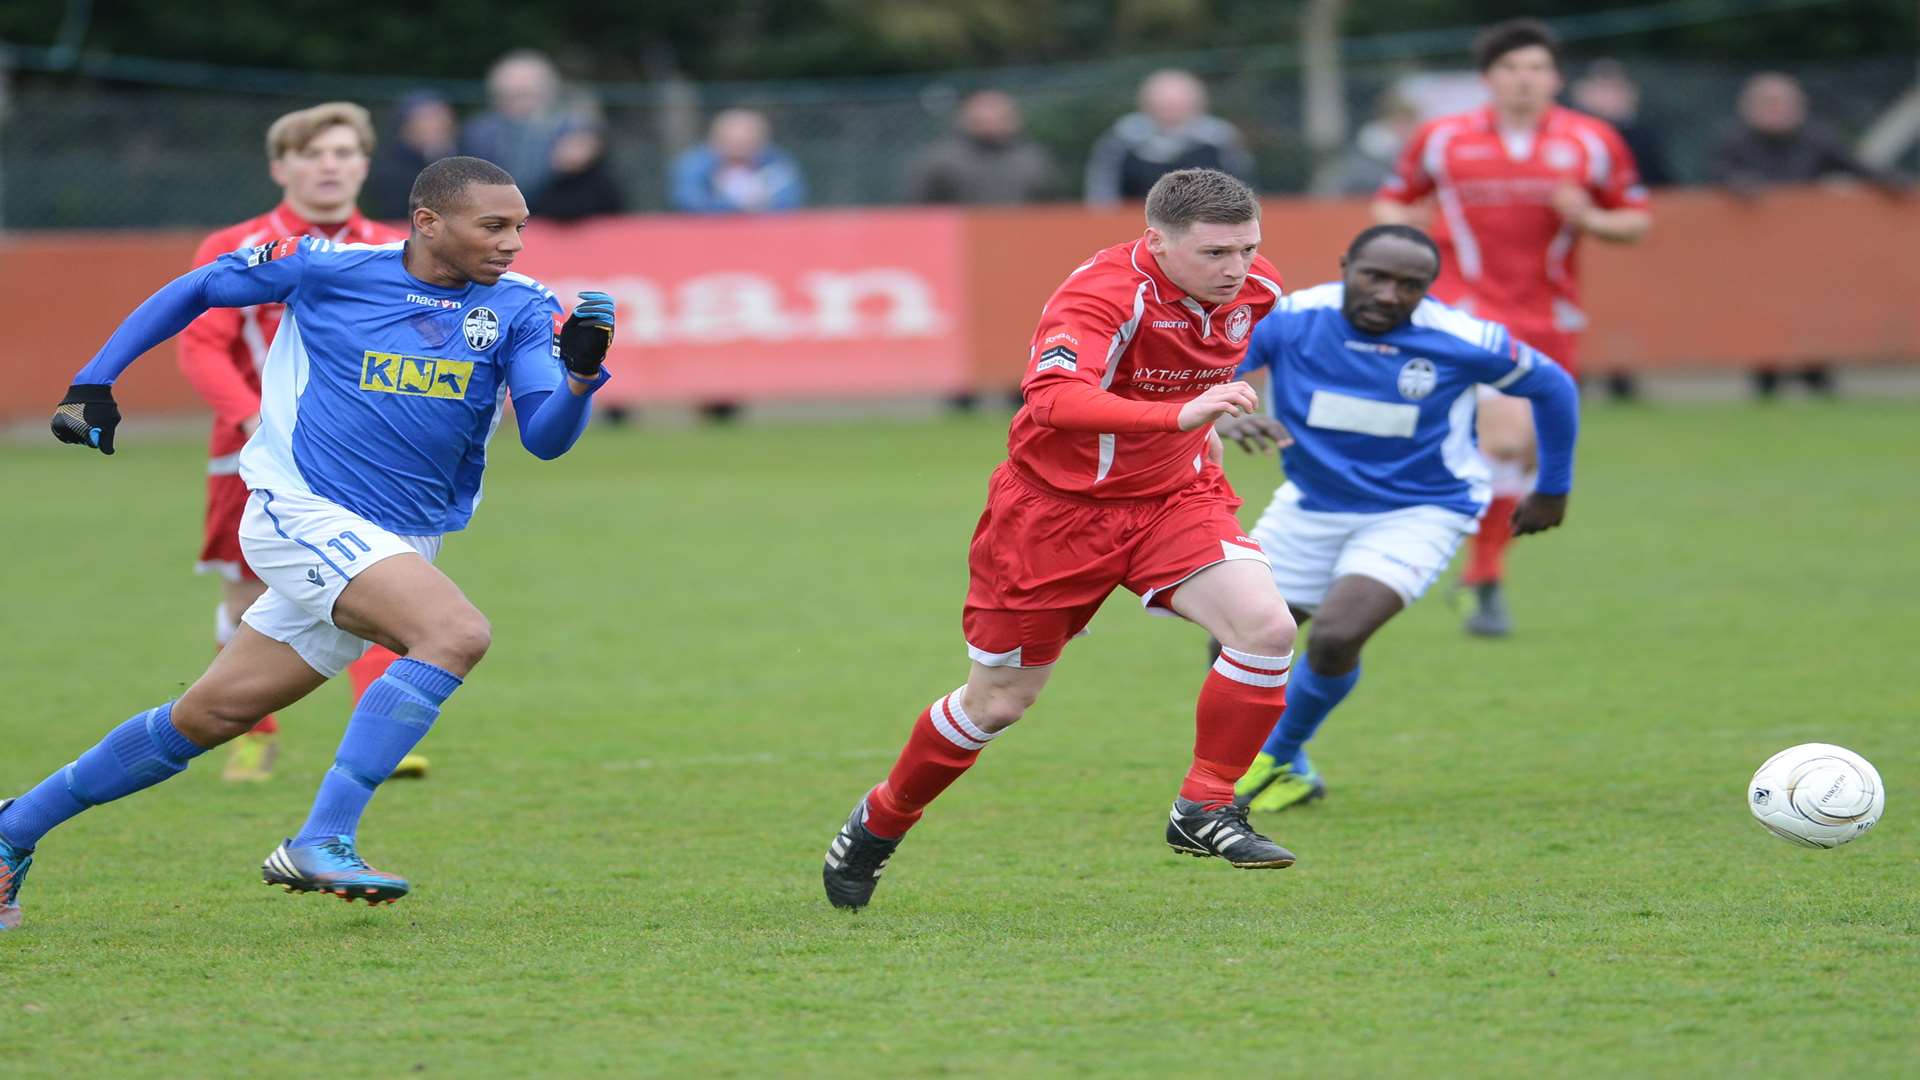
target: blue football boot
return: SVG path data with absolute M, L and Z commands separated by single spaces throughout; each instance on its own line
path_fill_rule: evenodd
M 394 902 L 408 894 L 410 886 L 406 879 L 371 867 L 358 855 L 352 837 L 341 836 L 319 845 L 295 847 L 289 838 L 263 862 L 262 871 L 265 884 L 282 886 L 288 892 L 317 892 L 335 895 L 347 902 L 364 899 L 370 906 Z
M 18 892 L 32 863 L 32 850 L 16 847 L 0 836 L 0 932 L 21 926 L 22 913 L 18 900 Z M 0 812 L 4 810 L 14 799 L 0 800 Z

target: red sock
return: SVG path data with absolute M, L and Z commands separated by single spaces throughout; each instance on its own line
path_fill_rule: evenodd
M 1285 708 L 1285 692 L 1292 656 L 1268 657 L 1224 647 L 1200 690 L 1196 711 L 1196 733 L 1193 763 L 1179 794 L 1210 809 L 1232 802 L 1234 782 L 1247 770 Z
M 1478 533 L 1472 537 L 1468 561 L 1462 575 L 1463 584 L 1473 586 L 1500 582 L 1503 577 L 1505 552 L 1512 539 L 1511 517 L 1518 503 L 1518 498 L 1513 496 L 1496 496 L 1492 500 L 1480 524 Z
M 252 734 L 271 735 L 277 734 L 279 727 L 276 717 L 270 714 L 261 719 L 251 730 Z
M 348 673 L 352 686 L 352 699 L 356 705 L 372 683 L 379 678 L 399 656 L 381 645 L 374 645 L 348 666 Z
M 919 714 L 907 743 L 886 779 L 867 795 L 866 827 L 879 837 L 896 838 L 904 834 L 921 816 L 925 807 L 975 763 L 982 748 L 994 737 L 978 729 L 961 707 L 962 692 L 957 689 Z

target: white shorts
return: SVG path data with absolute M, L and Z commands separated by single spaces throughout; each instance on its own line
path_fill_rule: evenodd
M 238 531 L 246 561 L 269 588 L 242 616 L 242 621 L 267 637 L 290 645 L 311 668 L 331 679 L 364 652 L 370 643 L 333 625 L 332 612 L 340 594 L 355 575 L 391 556 L 415 552 L 433 561 L 441 548 L 440 536 L 400 536 L 344 508 L 313 495 L 255 490 L 250 494 Z
M 1310 612 L 1321 604 L 1335 579 L 1350 575 L 1362 575 L 1387 585 L 1409 606 L 1427 591 L 1451 561 L 1464 537 L 1478 531 L 1478 519 L 1437 506 L 1423 506 L 1382 513 L 1338 513 L 1301 510 L 1301 491 L 1290 483 L 1283 484 L 1251 533 L 1268 553 L 1276 586 L 1290 605 Z

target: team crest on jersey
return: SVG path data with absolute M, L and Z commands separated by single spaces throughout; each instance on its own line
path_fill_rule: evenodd
M 363 355 L 363 369 L 359 387 L 364 391 L 457 400 L 465 397 L 475 366 L 475 361 L 431 358 L 367 351 Z
M 1572 143 L 1558 139 L 1548 139 L 1542 148 L 1542 159 L 1551 168 L 1557 170 L 1572 170 L 1578 163 L 1578 151 Z
M 1251 310 L 1247 307 L 1243 306 L 1234 310 L 1226 320 L 1224 331 L 1229 343 L 1238 344 L 1245 340 L 1251 328 L 1252 322 Z
M 463 321 L 463 330 L 466 341 L 470 348 L 476 351 L 482 351 L 493 345 L 499 336 L 499 321 L 495 312 L 485 307 L 479 307 L 469 310 Z
M 1399 373 L 1397 387 L 1402 396 L 1410 400 L 1420 400 L 1430 395 L 1437 385 L 1437 371 L 1429 359 L 1415 357 L 1407 361 Z

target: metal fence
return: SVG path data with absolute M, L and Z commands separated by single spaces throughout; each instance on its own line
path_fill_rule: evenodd
M 15 76 L 0 124 L 0 224 L 12 229 L 204 226 L 224 223 L 277 197 L 263 166 L 262 134 L 275 116 L 332 95 L 209 89 L 169 89 L 49 75 Z M 872 82 L 601 87 L 613 167 L 631 210 L 663 210 L 668 163 L 713 109 L 741 104 L 767 112 L 778 142 L 800 158 L 815 205 L 876 205 L 901 201 L 903 172 L 914 155 L 948 129 L 959 94 L 980 85 L 997 85 L 1021 102 L 1030 134 L 1054 150 L 1076 193 L 1087 149 L 1105 126 L 1130 107 L 1143 65 L 1117 62 L 977 74 L 964 81 L 894 79 Z M 1202 72 L 1212 92 L 1214 111 L 1241 126 L 1257 159 L 1257 185 L 1268 194 L 1302 191 L 1313 169 L 1303 136 L 1299 67 L 1287 56 L 1240 58 L 1224 55 Z M 1729 119 L 1740 82 L 1761 64 L 1612 53 L 1642 85 L 1642 117 L 1663 130 L 1680 180 L 1698 180 L 1712 134 Z M 1797 74 L 1807 86 L 1816 118 L 1855 135 L 1916 79 L 1912 53 L 1891 54 L 1803 64 L 1785 56 L 1765 65 Z M 1429 56 L 1348 65 L 1349 114 L 1360 124 L 1382 90 L 1413 72 L 1457 68 L 1457 49 Z M 390 80 L 359 98 L 373 109 L 386 137 L 397 88 Z M 478 84 L 450 88 L 476 112 Z M 1589 48 L 1571 58 L 1573 71 L 1599 53 Z

